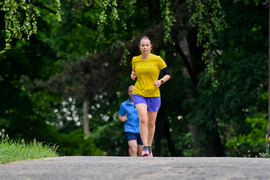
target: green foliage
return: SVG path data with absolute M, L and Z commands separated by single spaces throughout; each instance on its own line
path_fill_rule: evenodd
M 18 140 L 18 141 L 10 139 L 9 138 L 8 136 L 2 135 L 1 141 L 0 144 L 0 163 L 6 163 L 16 161 L 27 160 L 38 159 L 48 157 L 57 157 L 58 155 L 56 152 L 57 148 L 56 146 L 50 147 L 34 140 L 32 142 L 28 143 L 27 143 L 23 140 Z
M 124 124 L 118 120 L 116 118 L 114 121 L 108 122 L 102 126 L 98 126 L 98 127 L 94 132 L 90 134 L 90 139 L 93 139 L 96 145 L 101 149 L 106 152 L 107 155 L 112 156 L 121 156 L 125 155 L 125 152 L 128 152 L 128 147 L 124 131 Z
M 117 42 L 121 38 L 132 38 L 128 35 L 127 30 L 132 31 L 138 18 L 134 16 L 139 16 L 141 12 L 137 15 L 135 12 L 141 11 L 140 7 L 137 10 L 137 0 L 125 0 L 120 3 L 116 0 L 112 0 L 98 1 L 100 0 L 68 1 L 52 0 L 45 2 L 38 2 L 33 3 L 22 0 L 18 1 L 10 0 L 6 0 L 0 5 L 4 6 L 0 9 L 5 12 L 5 24 L 6 22 L 5 32 L 7 37 L 5 48 L 1 53 L 2 53 L 11 48 L 10 42 L 15 38 L 25 40 L 24 35 L 26 35 L 28 41 L 32 34 L 37 34 L 37 18 L 40 16 L 48 16 L 48 12 L 56 15 L 57 22 L 51 21 L 53 27 L 61 27 L 65 26 L 63 30 L 56 34 L 56 38 L 61 42 L 60 46 L 65 46 L 67 38 L 68 39 L 75 42 L 66 45 L 72 46 L 67 50 L 70 51 L 77 52 L 73 49 L 79 45 L 81 47 L 76 49 L 77 51 L 84 52 L 98 51 L 99 47 Z M 171 9 L 171 1 L 167 0 L 160 0 L 161 17 L 164 19 L 164 40 L 165 42 L 169 41 L 173 43 L 171 35 L 171 28 L 176 21 Z M 83 39 L 79 37 L 82 33 L 90 35 L 89 37 Z M 81 51 L 81 49 L 85 49 L 85 46 L 92 46 L 86 50 Z M 78 43 L 78 39 L 80 42 L 88 40 L 85 44 Z M 70 36 L 71 31 L 74 35 Z M 66 41 L 62 42 L 64 37 Z M 59 47 L 58 43 L 54 44 Z M 60 22 L 63 26 L 59 25 Z
M 201 74 L 199 86 L 198 88 L 200 96 L 197 101 L 193 100 L 195 105 L 192 122 L 198 125 L 201 133 L 200 139 L 202 144 L 207 143 L 210 137 L 204 136 L 208 131 L 212 132 L 218 129 L 218 130 L 225 146 L 227 140 L 240 134 L 248 134 L 253 128 L 250 124 L 244 121 L 248 116 L 253 116 L 259 112 L 253 110 L 257 108 L 264 112 L 267 108 L 267 104 L 264 99 L 259 98 L 264 92 L 264 87 L 259 84 L 260 79 L 267 79 L 267 66 L 262 67 L 261 65 L 265 63 L 263 54 L 254 54 L 247 57 L 248 53 L 242 53 L 235 55 L 240 57 L 235 57 L 231 54 L 226 60 L 226 53 L 224 53 L 224 60 L 220 64 L 216 76 L 219 80 L 219 86 L 215 87 L 216 88 L 211 87 L 211 82 Z M 243 156 L 243 151 L 247 150 L 248 146 L 242 146 L 241 151 L 227 151 L 227 155 L 234 156 L 234 155 Z M 250 150 L 255 148 L 254 146 Z M 239 136 L 237 140 L 239 140 Z
M 243 143 L 241 147 L 236 149 L 235 151 L 225 146 L 227 142 L 235 137 L 242 142 L 243 140 L 243 135 L 246 136 L 252 132 L 253 126 L 245 120 L 249 117 L 252 118 L 258 118 L 265 119 L 262 115 L 267 113 L 267 101 L 261 97 L 267 90 L 268 69 L 267 54 L 268 45 L 267 36 L 268 11 L 261 11 L 252 2 L 247 4 L 240 2 L 235 4 L 231 1 L 222 1 L 222 7 L 226 13 L 226 21 L 228 25 L 227 31 L 222 32 L 218 40 L 217 50 L 213 62 L 215 66 L 215 79 L 218 80 L 218 86 L 211 86 L 211 79 L 207 78 L 207 73 L 203 72 L 199 76 L 198 92 L 199 96 L 198 100 L 194 99 L 189 99 L 188 103 L 192 103 L 193 107 L 191 121 L 197 125 L 200 131 L 200 152 L 207 153 L 207 145 L 211 139 L 211 132 L 218 131 L 220 137 L 227 156 L 243 156 L 247 155 L 256 156 L 262 149 L 262 144 L 258 144 L 253 146 Z M 260 134 L 257 132 L 252 135 Z M 263 139 L 266 137 L 263 134 Z
M 190 23 L 194 26 L 198 26 L 198 33 L 197 37 L 198 37 L 197 45 L 203 45 L 204 49 L 209 49 L 211 44 L 216 45 L 215 39 L 217 38 L 217 35 L 224 31 L 227 26 L 226 24 L 225 17 L 225 12 L 223 11 L 220 3 L 219 0 L 200 0 L 196 1 L 188 0 L 189 8 L 191 12 L 193 10 L 192 18 L 191 16 Z M 194 10 L 192 9 L 195 8 Z
M 197 27 L 198 31 L 197 36 L 197 46 L 201 45 L 206 50 L 203 54 L 202 58 L 205 62 L 207 66 L 208 77 L 210 77 L 212 81 L 213 86 L 217 86 L 218 82 L 215 78 L 215 66 L 213 62 L 213 52 L 214 47 L 212 47 L 217 45 L 216 40 L 222 31 L 223 32 L 228 27 L 225 18 L 225 13 L 222 9 L 222 7 L 219 0 L 199 0 L 195 1 L 191 0 L 186 0 L 189 5 L 189 11 L 193 13 L 190 19 L 191 26 Z
M 60 134 L 58 143 L 56 144 L 60 147 L 58 149 L 59 155 L 76 155 L 95 156 L 102 156 L 104 152 L 97 148 L 93 141 L 93 139 L 86 137 L 86 136 L 82 131 L 81 129 L 76 129 L 78 130 L 73 130 L 71 133 L 67 134 Z
M 52 28 L 56 30 L 54 36 L 55 40 L 54 43 L 55 47 L 61 55 L 66 55 L 69 57 L 73 55 L 81 57 L 83 55 L 87 53 L 96 54 L 98 53 L 106 47 L 113 47 L 118 44 L 120 38 L 128 36 L 127 29 L 132 27 L 132 21 L 127 20 L 133 15 L 134 11 L 134 3 L 137 1 L 124 1 L 119 4 L 115 1 L 62 1 L 61 7 L 62 15 L 62 20 L 60 24 L 55 20 L 51 22 Z
M 40 14 L 38 10 L 32 3 L 28 3 L 24 0 L 15 1 L 13 0 L 5 0 L 4 2 L 0 3 L 1 10 L 5 12 L 5 30 L 6 34 L 5 43 L 5 47 L 4 49 L 0 51 L 1 54 L 5 52 L 7 50 L 11 48 L 10 44 L 13 38 L 17 38 L 23 40 L 27 39 L 28 41 L 32 34 L 36 34 L 37 30 L 37 17 L 41 15 Z M 27 38 L 24 37 L 24 34 L 26 34 Z
M 265 146 L 266 142 L 265 137 L 265 132 L 267 124 L 266 114 L 264 114 L 254 118 L 246 117 L 246 122 L 250 125 L 252 129 L 250 133 L 246 134 L 240 134 L 235 137 L 231 140 L 228 140 L 226 144 L 227 147 L 233 148 L 233 150 L 237 152 L 238 155 L 243 156 L 257 156 L 265 150 Z
M 30 40 L 31 44 L 25 43 L 16 43 L 16 46 L 11 50 L 7 52 L 2 56 L 0 56 L 1 70 L 0 76 L 3 77 L 0 83 L 1 87 L 0 92 L 4 96 L 1 96 L 0 112 L 1 120 L 0 127 L 13 138 L 22 138 L 26 140 L 30 140 L 34 138 L 39 139 L 44 131 L 50 131 L 49 126 L 46 124 L 47 118 L 52 117 L 52 111 L 50 106 L 52 101 L 57 101 L 58 98 L 43 91 L 35 91 L 29 90 L 26 86 L 21 83 L 21 78 L 27 76 L 31 79 L 37 78 L 44 79 L 48 78 L 53 73 L 58 71 L 57 64 L 56 66 L 52 66 L 55 57 L 50 48 L 46 44 L 34 38 Z M 36 49 L 35 46 L 40 48 Z
M 7 50 L 11 49 L 11 45 L 12 39 L 17 39 L 25 41 L 30 39 L 30 36 L 37 33 L 38 27 L 37 28 L 38 17 L 42 16 L 47 14 L 42 14 L 39 8 L 35 4 L 35 3 L 40 4 L 40 3 L 23 0 L 5 0 L 2 2 L 0 2 L 0 6 L 2 11 L 5 12 L 4 18 L 5 24 L 5 44 L 4 49 L 0 51 L 0 55 L 6 52 Z M 47 0 L 46 5 L 52 6 L 56 6 L 56 12 L 55 10 L 56 17 L 59 23 L 62 19 L 61 18 L 62 13 L 61 10 L 61 4 L 60 0 L 55 0 L 52 2 L 53 1 L 48 1 Z
M 259 153 L 259 157 L 264 158 L 270 158 L 269 154 L 265 153 Z
M 171 2 L 168 0 L 161 0 L 160 3 L 160 7 L 162 12 L 161 13 L 161 18 L 165 19 L 164 20 L 163 27 L 164 25 L 164 42 L 166 43 L 168 41 L 174 44 L 171 34 L 171 29 L 174 24 L 175 21 L 176 23 L 176 20 L 171 10 Z

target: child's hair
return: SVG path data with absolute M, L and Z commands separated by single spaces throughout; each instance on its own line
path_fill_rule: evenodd
M 142 36 L 139 41 L 139 46 L 141 41 L 141 40 L 146 39 L 148 39 L 152 45 L 152 40 L 147 36 Z

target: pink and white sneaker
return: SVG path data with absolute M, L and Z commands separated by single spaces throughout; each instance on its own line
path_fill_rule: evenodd
M 149 150 L 147 146 L 144 146 L 143 148 L 142 155 L 140 156 L 144 157 L 149 156 Z
M 152 147 L 150 146 L 148 146 L 149 153 L 149 157 L 153 157 L 152 151 Z

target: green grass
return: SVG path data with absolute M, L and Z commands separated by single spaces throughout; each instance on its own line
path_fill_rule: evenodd
M 26 160 L 38 159 L 46 157 L 58 157 L 58 155 L 56 152 L 57 147 L 53 146 L 54 147 L 50 147 L 34 140 L 32 141 L 34 142 L 26 143 L 22 140 L 18 141 L 10 140 L 7 135 L 5 138 L 3 135 L 0 144 L 0 164 L 4 164 L 10 162 Z

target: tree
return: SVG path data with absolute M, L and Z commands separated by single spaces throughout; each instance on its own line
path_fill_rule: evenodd
M 53 132 L 53 128 L 50 128 L 46 123 L 44 117 L 52 117 L 52 112 L 46 108 L 50 105 L 50 101 L 57 101 L 56 97 L 51 96 L 42 90 L 38 91 L 31 91 L 21 84 L 20 78 L 25 75 L 32 79 L 36 78 L 43 79 L 49 78 L 53 74 L 58 72 L 61 68 L 58 66 L 52 66 L 51 64 L 55 63 L 57 59 L 56 55 L 49 45 L 36 36 L 27 42 L 15 41 L 13 49 L 0 56 L 1 72 L 0 77 L 1 94 L 2 92 L 0 109 L 1 119 L 1 129 L 11 137 L 16 138 L 23 138 L 26 140 L 32 140 L 33 138 L 42 139 L 42 138 L 49 139 L 53 137 L 49 136 L 44 136 L 43 132 Z M 41 19 L 40 24 L 46 25 Z M 39 31 L 42 35 L 42 30 Z M 39 99 L 40 97 L 44 98 Z
M 205 114 L 214 114 L 217 125 L 219 129 L 220 138 L 222 139 L 224 148 L 228 148 L 224 142 L 229 142 L 233 137 L 244 136 L 248 134 L 252 131 L 251 124 L 246 122 L 247 117 L 254 118 L 262 118 L 261 114 L 266 107 L 262 97 L 266 90 L 267 78 L 266 57 L 265 53 L 266 49 L 267 29 L 267 25 L 266 12 L 259 9 L 254 2 L 245 3 L 241 2 L 234 3 L 231 1 L 223 1 L 223 7 L 227 16 L 228 30 L 222 34 L 218 48 L 220 52 L 215 61 L 217 71 L 215 76 L 220 83 L 216 88 L 209 88 L 211 83 L 201 76 L 200 90 L 201 94 L 200 98 L 201 106 L 206 108 L 199 108 L 197 109 L 204 110 Z M 248 149 L 254 149 L 252 145 L 248 145 L 237 141 L 238 145 L 234 152 L 230 151 L 231 155 L 240 156 L 244 156 Z M 208 129 L 216 127 L 209 123 L 209 119 L 202 120 L 201 116 L 203 113 L 198 111 L 197 121 L 204 122 Z M 257 153 L 259 152 L 252 152 L 253 155 Z

